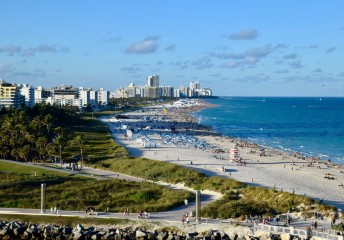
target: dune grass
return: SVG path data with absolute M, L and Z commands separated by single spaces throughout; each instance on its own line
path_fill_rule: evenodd
M 24 171 L 29 167 L 12 163 L 8 163 L 0 162 L 0 207 L 5 207 L 10 208 L 14 207 L 23 208 L 40 208 L 40 197 L 41 191 L 40 187 L 41 183 L 47 183 L 46 193 L 47 207 L 56 207 L 63 210 L 84 210 L 86 205 L 91 205 L 95 207 L 97 211 L 107 211 L 122 212 L 124 207 L 128 207 L 133 211 L 145 210 L 153 212 L 166 210 L 183 204 L 185 198 L 191 200 L 195 198 L 191 192 L 171 190 L 149 182 L 132 182 L 114 179 L 101 181 L 84 177 L 74 176 L 54 172 L 32 167 L 29 172 Z M 31 171 L 36 172 L 40 172 L 35 176 Z
M 52 224 L 60 226 L 67 226 L 74 227 L 78 224 L 83 224 L 86 228 L 87 226 L 102 225 L 120 225 L 129 224 L 133 221 L 126 219 L 104 218 L 96 218 L 88 216 L 89 217 L 71 217 L 53 216 L 33 215 L 29 215 L 9 214 L 0 214 L 0 219 L 3 221 L 19 221 L 29 223 Z
M 250 187 L 243 188 L 236 191 L 229 191 L 220 199 L 214 202 L 202 209 L 202 213 L 204 217 L 227 218 L 234 218 L 241 217 L 245 215 L 250 215 L 273 216 L 281 213 L 319 209 L 325 212 L 333 212 L 335 208 L 321 204 L 312 199 L 304 196 L 292 194 L 292 193 L 278 191 L 274 189 L 268 189 L 260 187 L 254 187 L 250 186 Z

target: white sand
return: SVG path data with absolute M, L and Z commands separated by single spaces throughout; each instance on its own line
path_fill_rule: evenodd
M 206 140 L 209 144 L 217 146 L 225 152 L 213 154 L 212 149 L 203 150 L 192 147 L 187 147 L 180 145 L 162 145 L 157 148 L 144 148 L 134 140 L 128 140 L 124 135 L 124 130 L 121 134 L 115 124 L 109 124 L 111 130 L 117 129 L 113 136 L 117 142 L 127 148 L 133 156 L 170 162 L 194 169 L 198 171 L 203 172 L 210 176 L 218 175 L 228 177 L 253 185 L 262 186 L 290 192 L 314 198 L 318 200 L 323 199 L 324 203 L 332 205 L 344 210 L 344 187 L 338 185 L 344 184 L 344 169 L 337 166 L 326 167 L 325 162 L 299 159 L 284 152 L 273 150 L 269 150 L 265 153 L 270 156 L 260 156 L 259 148 L 249 147 L 238 147 L 240 156 L 247 165 L 243 165 L 229 161 L 229 150 L 233 147 L 234 140 L 228 138 L 205 134 L 205 136 L 197 135 L 197 138 Z M 142 131 L 150 138 L 152 142 L 159 143 L 163 142 L 154 129 Z M 140 124 L 146 126 L 158 126 L 160 123 L 165 129 L 172 123 L 152 122 L 141 122 Z M 173 121 L 182 121 L 185 117 L 185 112 L 175 112 L 171 110 L 174 114 Z M 171 113 L 167 115 L 162 115 L 161 110 L 156 112 L 150 112 L 140 113 L 141 115 L 160 116 L 168 117 Z M 335 179 L 324 178 L 325 174 L 328 174 Z M 191 126 L 189 123 L 180 123 L 179 127 L 185 125 Z M 247 153 L 251 150 L 256 151 L 256 153 Z M 227 168 L 226 172 L 222 171 L 222 167 Z M 129 126 L 136 126 L 132 122 Z M 187 134 L 194 133 L 188 130 Z M 206 132 L 196 131 L 200 134 Z M 129 114 L 136 115 L 134 112 Z M 171 131 L 167 131 L 171 135 Z

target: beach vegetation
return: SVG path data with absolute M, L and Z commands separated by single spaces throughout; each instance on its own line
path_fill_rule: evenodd
M 313 199 L 308 198 L 304 196 L 294 194 L 287 192 L 283 192 L 280 190 L 249 186 L 235 191 L 226 192 L 222 198 L 210 204 L 202 209 L 202 214 L 204 217 L 227 218 L 233 218 L 242 217 L 246 215 L 257 216 L 274 216 L 274 215 L 288 212 L 303 211 L 307 209 L 329 210 L 330 211 L 335 209 L 331 207 L 321 204 Z
M 96 218 L 91 216 L 83 217 L 73 217 L 67 216 L 69 217 L 60 216 L 34 215 L 7 214 L 0 214 L 0 219 L 3 221 L 16 221 L 36 223 L 40 223 L 44 224 L 48 223 L 60 226 L 68 226 L 73 227 L 79 224 L 86 226 L 99 225 L 124 225 L 128 224 L 129 225 L 135 223 L 132 221 L 127 219 L 107 218 Z
M 0 207 L 15 208 L 40 208 L 40 197 L 41 191 L 40 186 L 42 182 L 47 184 L 46 190 L 47 208 L 56 207 L 62 210 L 78 210 L 83 211 L 87 205 L 91 205 L 95 207 L 96 211 L 105 211 L 122 212 L 124 207 L 128 207 L 133 213 L 143 209 L 150 212 L 163 211 L 181 205 L 184 199 L 189 199 L 190 201 L 195 198 L 192 193 L 185 191 L 178 191 L 169 189 L 152 183 L 144 182 L 132 182 L 114 179 L 110 180 L 99 180 L 63 173 L 48 170 L 34 167 L 5 162 L 0 162 Z

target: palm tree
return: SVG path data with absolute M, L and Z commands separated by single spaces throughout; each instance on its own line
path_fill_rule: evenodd
M 45 116 L 44 121 L 45 126 L 46 124 L 47 129 L 47 133 L 49 134 L 51 125 L 52 125 L 53 121 L 53 116 L 50 114 L 49 114 Z
M 33 148 L 33 146 L 36 140 L 35 135 L 31 134 L 29 133 L 31 132 L 26 132 L 24 136 L 26 140 L 26 141 L 30 143 L 32 148 Z
M 58 146 L 53 143 L 49 143 L 49 145 L 48 143 L 46 147 L 47 153 L 47 155 L 50 157 L 54 157 L 56 163 L 56 158 L 59 156 L 58 151 Z
M 15 157 L 16 161 L 18 161 L 19 155 L 19 151 L 21 151 L 17 148 L 12 148 L 11 152 L 11 156 Z
M 83 150 L 85 145 L 85 141 L 83 137 L 84 136 L 79 135 L 77 136 L 71 141 L 72 145 L 75 145 L 79 147 L 80 149 L 81 163 L 81 167 L 83 164 Z
M 58 136 L 53 140 L 54 144 L 58 147 L 59 153 L 60 162 L 62 163 L 63 162 L 62 157 L 62 151 L 64 147 L 66 144 L 65 138 L 64 137 L 59 135 L 60 136 Z
M 41 128 L 44 124 L 44 120 L 42 115 L 39 115 L 35 117 L 32 122 L 34 125 L 38 127 L 38 133 L 40 136 L 41 132 Z
M 41 161 L 42 161 L 42 157 L 44 158 L 47 152 L 47 151 L 46 147 L 48 142 L 47 138 L 44 136 L 40 136 L 42 137 L 39 137 L 35 143 L 37 150 L 39 156 Z
M 66 128 L 62 127 L 59 127 L 55 128 L 55 132 L 59 135 L 58 136 L 64 137 L 62 138 L 66 138 L 67 134 L 67 132 Z
M 25 146 L 19 149 L 18 148 L 18 153 L 19 157 L 24 159 L 27 162 L 29 154 L 30 154 L 30 147 L 29 145 L 25 145 Z

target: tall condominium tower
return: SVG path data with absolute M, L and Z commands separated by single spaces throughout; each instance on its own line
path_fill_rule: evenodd
M 190 82 L 190 89 L 200 89 L 200 83 L 198 82 Z
M 159 75 L 151 75 L 153 76 L 148 76 L 147 79 L 147 86 L 150 87 L 159 87 Z

